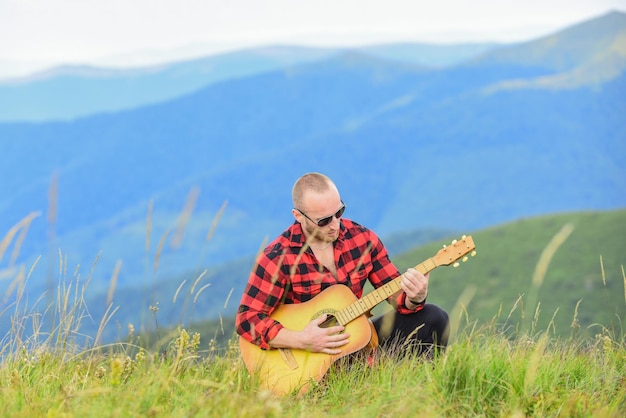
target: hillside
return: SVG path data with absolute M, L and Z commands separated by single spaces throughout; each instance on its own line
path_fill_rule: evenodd
M 188 259 L 196 260 L 216 212 L 225 201 L 229 203 L 208 249 L 209 262 L 254 253 L 266 235 L 276 235 L 290 218 L 289 190 L 294 180 L 305 170 L 325 171 L 338 181 L 351 216 L 385 235 L 421 228 L 461 229 L 478 228 L 524 216 L 568 210 L 616 208 L 626 206 L 624 130 L 620 115 L 626 111 L 622 97 L 624 78 L 602 88 L 559 92 L 511 91 L 485 97 L 479 91 L 451 95 L 436 102 L 416 103 L 369 116 L 370 109 L 402 92 L 404 83 L 377 91 L 367 84 L 373 75 L 360 75 L 335 65 L 329 76 L 314 74 L 293 79 L 280 73 L 210 89 L 188 99 L 131 113 L 92 118 L 69 124 L 0 126 L 5 151 L 2 167 L 2 189 L 8 191 L 0 201 L 4 230 L 34 209 L 44 213 L 51 173 L 59 172 L 58 217 L 54 225 L 59 247 L 70 254 L 70 259 L 88 266 L 100 251 L 104 252 L 101 262 L 108 277 L 117 257 L 123 257 L 127 274 L 143 270 L 143 264 L 130 264 L 144 258 L 145 223 L 149 201 L 154 198 L 153 241 L 173 227 L 191 189 L 198 187 L 197 211 L 189 223 L 181 251 L 193 250 Z M 38 238 L 24 242 L 24 253 L 43 253 L 46 247 Z M 28 236 L 46 236 L 45 218 L 36 219 Z M 355 104 L 351 91 L 369 92 Z M 314 87 L 323 84 L 336 94 L 332 97 Z M 310 156 L 295 163 L 292 156 Z M 378 211 L 368 209 L 374 201 Z M 256 100 L 247 99 L 252 91 Z
M 312 62 L 332 56 L 336 51 L 312 48 L 286 47 L 267 47 L 228 53 L 156 66 L 123 69 L 115 68 L 99 68 L 83 66 L 67 66 L 55 68 L 27 77 L 0 81 L 0 122 L 69 120 L 105 112 L 111 112 L 131 109 L 184 96 L 210 84 L 229 79 L 249 76 L 301 63 Z
M 540 312 L 537 331 L 547 330 L 550 320 L 554 322 L 552 330 L 558 335 L 568 337 L 575 334 L 593 336 L 604 326 L 620 334 L 626 314 L 626 278 L 624 274 L 626 257 L 626 210 L 605 212 L 584 212 L 526 218 L 471 233 L 477 248 L 477 256 L 462 264 L 458 269 L 440 268 L 431 274 L 429 301 L 442 305 L 451 311 L 464 293 L 468 291 L 472 298 L 465 303 L 469 320 L 492 321 L 518 329 L 525 325 L 529 327 L 537 305 L 527 306 L 535 296 Z M 541 285 L 533 287 L 532 278 L 541 255 L 554 236 L 567 224 L 574 228 L 553 256 Z M 397 265 L 405 268 L 437 251 L 439 246 L 433 243 L 408 252 L 395 258 Z M 575 317 L 580 328 L 576 330 L 570 327 Z M 522 296 L 521 304 L 515 308 L 516 302 Z
M 402 63 L 427 67 L 443 67 L 453 65 L 474 57 L 494 47 L 490 44 L 467 44 L 455 45 L 392 44 L 350 49 L 322 48 L 277 45 L 243 50 L 155 66 L 123 69 L 80 66 L 67 66 L 55 68 L 31 76 L 16 79 L 0 80 L 0 122 L 70 120 L 100 113 L 126 110 L 174 99 L 194 92 L 212 84 L 278 70 L 284 70 L 301 64 L 318 62 L 349 51 L 353 51 Z
M 612 12 L 607 15 L 581 23 L 536 41 L 523 43 L 509 48 L 495 49 L 487 52 L 473 61 L 473 65 L 490 67 L 497 66 L 518 65 L 530 67 L 543 68 L 553 73 L 527 79 L 516 79 L 508 80 L 497 88 L 526 88 L 571 89 L 586 85 L 594 85 L 614 79 L 626 70 L 626 14 L 619 12 Z
M 619 55 L 623 55 L 623 44 L 626 33 L 626 14 L 615 11 L 599 17 L 585 21 L 539 39 L 520 43 L 512 46 L 490 50 L 473 60 L 472 63 L 479 66 L 508 65 L 545 68 L 555 72 L 567 72 L 585 65 L 600 55 L 604 55 L 606 51 L 610 50 Z

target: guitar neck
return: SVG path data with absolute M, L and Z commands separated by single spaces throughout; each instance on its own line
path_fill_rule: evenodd
M 341 310 L 336 315 L 338 322 L 345 325 L 367 312 L 396 293 L 401 290 L 400 283 L 402 279 L 402 274 L 400 276 L 388 283 L 369 293 L 360 299 Z M 435 269 L 437 265 L 432 257 L 413 267 L 421 273 L 425 274 Z

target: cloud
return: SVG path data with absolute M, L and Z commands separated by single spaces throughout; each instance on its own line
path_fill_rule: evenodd
M 0 62 L 102 62 L 105 57 L 149 49 L 164 50 L 198 44 L 213 45 L 215 49 L 231 48 L 266 43 L 294 43 L 314 45 L 350 44 L 397 41 L 455 42 L 480 41 L 515 41 L 528 39 L 615 9 L 626 10 L 626 0 L 442 0 L 435 2 L 408 0 L 320 0 L 312 1 L 274 0 L 63 0 L 0 0 Z

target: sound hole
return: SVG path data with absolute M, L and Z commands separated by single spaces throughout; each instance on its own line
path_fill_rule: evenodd
M 327 328 L 338 325 L 338 321 L 336 317 L 332 315 L 328 314 L 327 318 L 320 324 L 321 329 L 322 328 Z

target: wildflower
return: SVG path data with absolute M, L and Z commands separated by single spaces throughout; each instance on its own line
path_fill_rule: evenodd
M 136 366 L 135 364 L 129 356 L 126 356 L 123 362 L 123 375 L 127 377 L 131 375 Z
M 175 341 L 175 346 L 177 350 L 178 356 L 182 355 L 189 345 L 190 338 L 189 335 L 185 329 L 181 329 L 180 335 Z
M 145 351 L 142 347 L 139 351 L 135 356 L 135 361 L 137 364 L 138 365 L 143 363 L 145 359 L 146 355 Z
M 604 353 L 609 353 L 613 351 L 613 343 L 610 337 L 606 335 L 605 335 L 600 336 L 600 337 L 602 348 Z
M 116 357 L 111 360 L 111 382 L 113 385 L 117 385 L 121 382 L 121 378 L 124 370 L 124 366 L 123 361 L 118 357 Z
M 18 386 L 21 382 L 21 378 L 19 373 L 18 370 L 14 369 L 13 369 L 11 373 L 11 379 L 10 377 L 11 385 L 14 386 Z
M 200 334 L 196 332 L 193 335 L 191 343 L 191 348 L 196 352 L 200 345 Z
M 100 366 L 95 370 L 94 374 L 96 378 L 101 379 L 106 375 L 106 368 L 102 366 Z
M 186 352 L 196 352 L 200 345 L 200 334 L 196 332 L 190 337 L 189 333 L 184 329 L 182 329 L 179 337 L 175 340 L 174 344 L 176 348 L 178 355 L 181 355 Z

